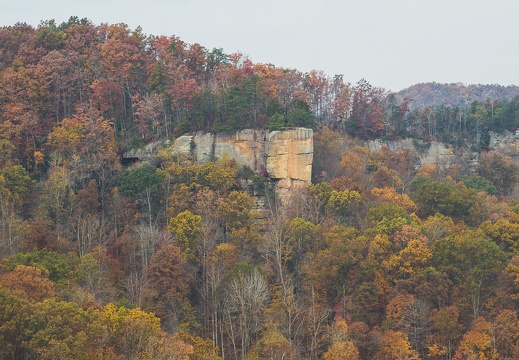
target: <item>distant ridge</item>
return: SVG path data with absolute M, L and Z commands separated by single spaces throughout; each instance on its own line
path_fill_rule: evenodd
M 431 106 L 437 107 L 443 104 L 447 105 L 464 107 L 469 106 L 473 101 L 477 101 L 481 102 L 487 99 L 498 100 L 512 99 L 519 95 L 519 86 L 512 85 L 510 86 L 504 86 L 495 84 L 485 85 L 478 84 L 476 85 L 465 85 L 461 83 L 457 83 L 445 84 L 433 82 L 416 84 L 402 90 L 397 93 L 397 99 L 401 101 L 406 98 L 412 99 L 410 106 L 411 110 L 424 107 Z

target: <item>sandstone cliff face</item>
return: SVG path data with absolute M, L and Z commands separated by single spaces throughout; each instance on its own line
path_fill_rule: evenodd
M 176 139 L 172 148 L 173 153 L 180 154 L 191 154 L 199 164 L 220 158 L 225 155 L 234 160 L 240 165 L 245 165 L 257 172 L 266 171 L 267 175 L 275 182 L 278 194 L 282 196 L 293 187 L 310 183 L 313 159 L 313 129 L 299 128 L 282 131 L 254 130 L 249 129 L 240 131 L 212 134 L 185 135 Z
M 313 159 L 313 130 L 304 128 L 299 128 L 285 131 L 274 131 L 268 134 L 266 143 L 267 147 L 266 152 L 266 170 L 270 177 L 277 180 L 276 187 L 276 191 L 279 198 L 286 199 L 292 189 L 306 184 L 310 184 L 311 180 Z
M 239 166 L 245 165 L 256 172 L 266 172 L 268 176 L 276 186 L 276 191 L 282 198 L 295 187 L 310 184 L 311 180 L 313 159 L 313 130 L 304 128 L 296 128 L 283 131 L 254 130 L 248 129 L 240 131 L 212 134 L 185 135 L 176 139 L 171 147 L 174 154 L 187 154 L 193 156 L 197 163 L 203 163 L 218 159 L 225 155 L 237 162 Z M 381 151 L 383 147 L 388 147 L 391 151 L 395 151 L 399 148 L 409 150 L 418 155 L 419 161 L 415 167 L 431 164 L 446 169 L 453 163 L 460 160 L 460 156 L 475 168 L 478 157 L 476 153 L 462 154 L 455 154 L 453 148 L 445 144 L 437 142 L 426 142 L 410 139 L 392 141 L 375 140 L 364 143 L 374 152 Z M 519 155 L 519 131 L 514 132 L 491 133 L 489 146 L 498 151 L 515 156 Z M 152 161 L 156 153 L 156 149 L 159 143 L 152 143 L 143 148 L 126 152 L 123 157 L 126 161 Z M 170 142 L 159 144 L 168 146 Z
M 409 150 L 418 155 L 420 161 L 417 167 L 425 165 L 435 165 L 445 167 L 447 167 L 453 163 L 455 159 L 455 155 L 453 149 L 442 143 L 434 141 L 425 143 L 411 139 L 402 139 L 404 140 L 392 141 L 375 140 L 366 142 L 372 152 L 381 151 L 383 146 L 387 147 L 392 151 L 396 151 L 399 147 L 405 150 Z
M 272 178 L 279 179 L 289 179 L 309 182 L 311 177 L 313 158 L 313 133 L 311 129 L 300 128 L 284 131 L 275 131 L 268 134 L 266 143 L 267 147 L 266 152 L 266 168 L 268 173 Z

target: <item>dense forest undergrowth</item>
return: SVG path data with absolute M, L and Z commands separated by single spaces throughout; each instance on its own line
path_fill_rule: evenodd
M 345 83 L 342 76 L 329 77 L 318 71 L 307 73 L 255 63 L 242 55 L 185 43 L 178 38 L 148 36 L 123 24 L 95 25 L 85 19 L 71 18 L 67 23 L 43 22 L 36 28 L 23 24 L 0 28 L 0 334 L 0 359 L 474 359 L 519 359 L 519 208 L 517 200 L 518 164 L 515 149 L 500 153 L 488 150 L 488 133 L 519 128 L 519 99 L 474 101 L 470 107 L 439 106 L 409 110 L 410 98 L 397 103 L 396 96 L 363 80 L 354 85 Z M 152 164 L 123 168 L 120 155 L 127 149 L 190 132 L 258 128 L 281 129 L 300 125 L 316 129 L 314 144 L 314 183 L 295 190 L 283 206 L 278 202 L 264 173 L 256 173 L 225 158 L 204 165 L 161 149 Z M 460 161 L 416 168 L 417 154 L 402 149 L 373 152 L 362 141 L 377 138 L 395 140 L 408 137 L 446 142 L 459 149 L 481 152 L 476 169 Z M 264 195 L 267 206 L 258 213 L 253 197 Z

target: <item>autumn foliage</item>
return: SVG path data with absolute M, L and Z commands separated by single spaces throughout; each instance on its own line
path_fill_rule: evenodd
M 20 23 L 0 29 L 0 359 L 353 359 L 519 359 L 519 209 L 517 199 L 518 164 L 514 150 L 504 154 L 487 150 L 489 130 L 515 129 L 518 125 L 518 99 L 476 102 L 466 108 L 444 106 L 420 108 L 362 80 L 352 86 L 339 75 L 330 77 L 319 71 L 302 72 L 254 62 L 246 56 L 186 43 L 175 36 L 152 36 L 122 24 L 96 24 L 73 16 L 66 22 L 44 21 L 36 28 Z M 184 133 L 227 131 L 249 128 L 281 130 L 299 125 L 316 129 L 313 183 L 292 190 L 282 201 L 267 173 L 240 166 L 226 155 L 202 165 L 188 156 L 173 156 L 167 142 Z M 463 163 L 420 165 L 420 154 L 432 140 L 447 141 L 457 151 L 469 148 L 472 154 L 484 149 L 476 166 Z M 376 151 L 364 141 L 379 138 L 397 140 L 408 136 L 420 139 L 413 150 L 383 147 Z M 155 146 L 146 164 L 121 159 L 124 152 L 150 144 Z

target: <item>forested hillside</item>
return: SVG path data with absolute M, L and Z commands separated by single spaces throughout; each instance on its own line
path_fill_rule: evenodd
M 489 131 L 515 130 L 519 125 L 519 99 L 475 101 L 468 108 L 443 105 L 410 110 L 409 102 L 361 80 L 355 85 L 317 71 L 307 73 L 254 62 L 243 55 L 186 43 L 176 37 L 146 35 L 123 24 L 96 24 L 74 17 L 65 23 L 43 22 L 37 28 L 21 24 L 0 28 L 0 335 L 0 359 L 474 359 L 519 359 L 519 225 L 517 148 L 498 153 L 487 148 Z M 212 132 L 250 128 L 278 130 L 298 126 L 315 128 L 313 183 L 293 190 L 286 202 L 280 202 L 266 173 L 238 165 L 225 156 L 203 164 L 188 156 L 173 156 L 169 148 L 161 146 L 147 164 L 122 165 L 123 151 L 197 131 Z M 477 163 L 428 164 L 417 169 L 417 154 L 404 149 L 371 151 L 363 141 L 376 138 L 399 139 L 406 137 L 418 138 L 417 149 L 432 140 L 444 141 L 455 149 L 477 153 Z
M 405 89 L 398 91 L 398 100 L 401 101 L 406 98 L 412 99 L 410 106 L 411 109 L 442 105 L 453 106 L 468 107 L 475 101 L 482 103 L 489 99 L 494 100 L 511 100 L 519 95 L 519 86 L 504 86 L 496 84 L 490 85 L 465 85 L 460 83 L 444 84 L 434 82 L 432 83 L 426 83 L 416 84 Z

